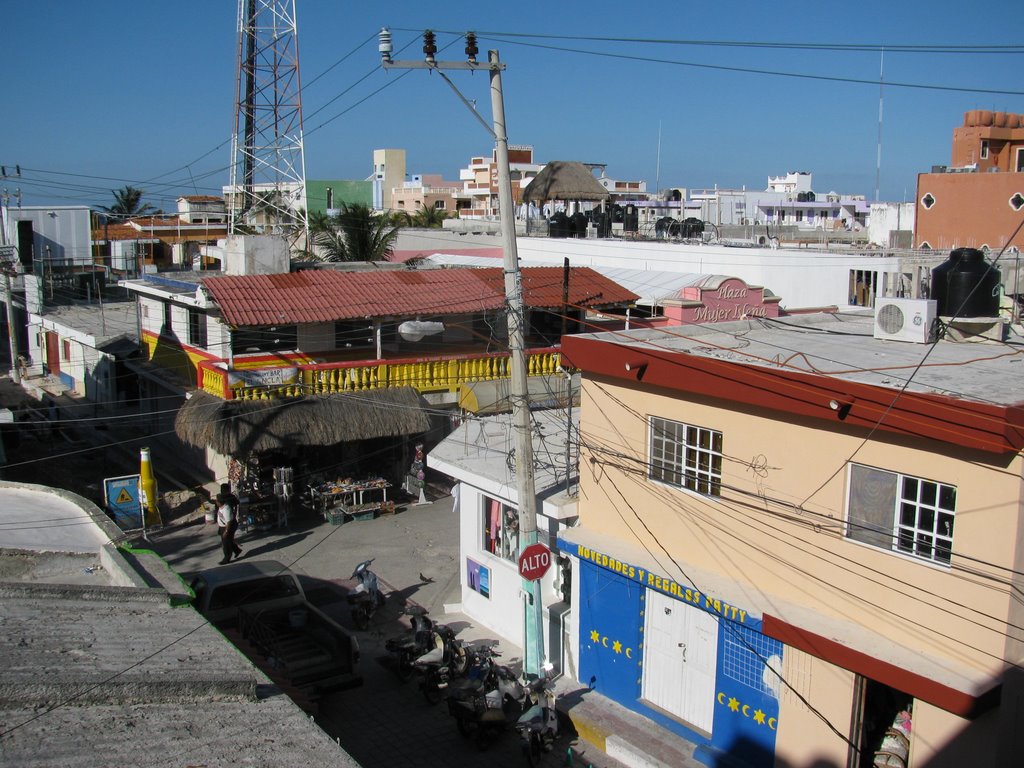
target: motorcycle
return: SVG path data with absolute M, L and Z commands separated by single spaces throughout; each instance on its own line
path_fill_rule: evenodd
M 363 630 L 367 629 L 372 618 L 378 608 L 384 605 L 385 601 L 384 595 L 379 590 L 377 576 L 370 570 L 369 565 L 373 562 L 372 558 L 358 564 L 350 577 L 358 582 L 353 591 L 349 593 L 347 597 L 353 622 L 358 629 Z
M 514 726 L 523 740 L 522 748 L 529 767 L 534 768 L 539 765 L 543 753 L 551 751 L 558 734 L 559 725 L 556 707 L 556 695 L 551 681 L 544 675 L 528 684 L 527 697 L 527 707 Z
M 427 615 L 427 610 L 420 606 L 406 606 L 401 614 L 410 616 L 411 629 L 399 635 L 385 640 L 385 648 L 395 656 L 397 674 L 400 679 L 404 681 L 408 680 L 414 673 L 413 661 L 434 648 L 434 639 L 433 635 L 434 623 Z
M 513 672 L 507 667 L 493 662 L 499 653 L 489 648 L 476 648 L 472 652 L 474 663 L 466 679 L 453 686 L 448 697 L 449 712 L 455 719 L 459 733 L 465 738 L 474 738 L 478 749 L 485 750 L 495 735 L 512 724 L 517 723 L 527 705 L 527 691 Z
M 469 664 L 469 658 L 461 642 L 457 640 L 453 632 L 448 626 L 437 624 L 431 628 L 430 650 L 414 659 L 412 663 L 414 672 L 421 676 L 420 688 L 428 702 L 435 703 L 441 700 L 450 682 L 454 679 L 466 674 Z

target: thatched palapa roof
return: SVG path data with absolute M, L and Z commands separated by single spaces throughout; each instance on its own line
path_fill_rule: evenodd
M 568 161 L 550 161 L 524 189 L 522 197 L 524 202 L 534 201 L 541 202 L 552 200 L 577 201 L 598 201 L 607 199 L 609 195 L 583 163 Z
M 196 392 L 179 410 L 175 420 L 175 431 L 182 441 L 197 447 L 210 448 L 221 455 L 242 457 L 257 453 L 284 451 L 298 447 L 325 446 L 357 440 L 418 434 L 431 428 L 416 389 L 401 387 L 350 393 L 305 397 L 287 400 L 226 401 L 204 392 Z

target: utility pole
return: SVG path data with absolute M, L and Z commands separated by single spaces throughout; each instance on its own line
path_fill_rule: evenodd
M 2 252 L 0 262 L 0 269 L 3 281 L 3 294 L 5 303 L 9 335 L 9 344 L 11 363 L 11 378 L 13 383 L 21 385 L 21 377 L 17 331 L 15 323 L 16 315 L 13 300 L 13 295 L 8 267 L 5 261 L 10 258 L 10 270 L 13 271 L 17 262 L 15 247 L 7 243 L 8 209 L 8 193 L 4 188 L 0 204 L 0 248 Z
M 518 258 L 501 75 L 504 67 L 496 50 L 488 51 L 488 62 L 483 64 L 477 61 L 476 35 L 471 32 L 466 35 L 466 61 L 439 62 L 434 58 L 437 51 L 434 33 L 428 30 L 424 34 L 424 61 L 392 61 L 391 31 L 384 27 L 380 32 L 379 49 L 384 69 L 426 69 L 439 74 L 495 140 L 499 193 L 499 218 L 502 232 L 504 255 L 503 262 L 509 344 L 511 356 L 511 395 L 515 452 L 515 467 L 519 523 L 519 553 L 537 541 L 536 496 L 534 480 L 531 420 L 528 398 L 525 347 L 525 317 L 521 275 Z M 542 675 L 544 664 L 543 617 L 540 581 L 523 579 L 521 589 L 524 599 L 524 648 L 523 671 L 528 678 Z M 452 70 L 489 71 L 493 128 L 484 121 L 469 102 L 444 73 L 444 69 Z

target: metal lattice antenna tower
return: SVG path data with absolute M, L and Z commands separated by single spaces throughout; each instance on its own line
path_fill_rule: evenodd
M 238 54 L 235 128 L 232 139 L 232 158 L 228 204 L 230 233 L 252 231 L 293 235 L 289 240 L 308 239 L 298 41 L 294 0 L 238 0 Z

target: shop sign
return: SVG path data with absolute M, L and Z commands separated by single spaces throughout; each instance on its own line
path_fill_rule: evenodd
M 705 594 L 695 587 L 682 584 L 579 544 L 571 544 L 560 539 L 559 543 L 563 552 L 574 554 L 579 558 L 615 572 L 644 586 L 688 603 L 729 620 L 757 628 L 761 622 L 748 617 L 747 611 L 713 596 Z
M 298 369 L 294 367 L 284 368 L 235 369 L 228 372 L 229 386 L 234 387 L 240 386 L 247 387 L 264 387 L 281 386 L 298 382 Z

